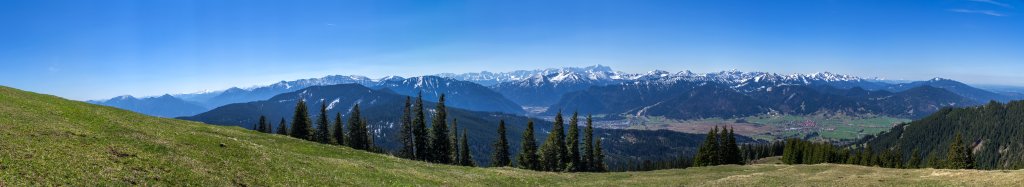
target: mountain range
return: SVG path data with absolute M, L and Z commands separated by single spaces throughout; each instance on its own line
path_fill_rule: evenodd
M 763 72 L 726 71 L 706 73 L 683 71 L 674 73 L 658 70 L 642 73 L 628 73 L 613 71 L 610 67 L 598 65 L 586 67 L 555 68 L 539 70 L 524 70 L 497 73 L 487 72 L 455 74 L 449 73 L 407 78 L 392 76 L 374 79 L 363 76 L 346 76 L 338 75 L 274 83 L 270 85 L 173 95 L 182 100 L 206 108 L 185 110 L 142 110 L 146 108 L 170 108 L 176 105 L 146 102 L 130 105 L 108 105 L 157 116 L 186 116 L 229 104 L 265 100 L 275 95 L 315 86 L 353 83 L 379 90 L 387 89 L 401 95 L 413 96 L 422 93 L 427 100 L 435 100 L 442 93 L 452 96 L 449 105 L 469 110 L 513 114 L 527 114 L 524 108 L 535 108 L 528 115 L 549 115 L 558 111 L 546 109 L 577 110 L 616 114 L 664 115 L 677 118 L 721 117 L 775 112 L 801 114 L 819 112 L 876 112 L 893 116 L 914 117 L 924 116 L 938 108 L 949 106 L 966 106 L 994 101 L 1004 102 L 1024 98 L 1024 94 L 1010 91 L 996 92 L 977 88 L 952 80 L 939 78 L 913 82 L 897 82 L 830 73 L 794 74 L 787 75 Z M 706 112 L 702 114 L 692 113 L 694 107 L 720 106 L 728 103 L 749 105 L 730 109 L 736 111 Z M 904 92 L 924 86 L 942 89 L 969 100 L 965 101 L 938 91 L 927 92 L 941 95 L 914 95 Z M 877 101 L 889 94 L 904 97 L 894 104 Z M 841 96 L 863 91 L 874 93 L 871 97 Z M 941 99 L 932 102 L 914 99 L 914 97 Z M 698 85 L 716 85 L 702 88 L 691 93 Z M 609 97 L 601 101 L 585 96 Z M 739 95 L 749 97 L 754 103 L 744 101 Z M 778 93 L 802 93 L 790 96 Z M 771 92 L 783 88 L 788 92 Z M 703 93 L 720 93 L 723 95 L 707 95 Z M 610 93 L 617 88 L 622 93 Z M 94 103 L 103 103 L 106 101 L 90 101 Z M 720 103 L 699 103 L 704 101 Z
M 171 117 L 190 116 L 208 110 L 207 108 L 195 103 L 183 100 L 173 96 L 165 94 L 161 96 L 156 97 L 136 98 L 129 95 L 121 96 L 106 100 L 100 101 L 88 101 L 89 103 L 115 107 L 118 108 L 134 111 L 140 113 L 161 117 Z
M 290 122 L 298 100 L 305 100 L 313 118 L 317 117 L 320 106 L 326 105 L 329 119 L 333 120 L 336 114 L 341 114 L 346 119 L 350 110 L 354 105 L 359 104 L 362 117 L 367 120 L 376 144 L 387 150 L 398 150 L 398 131 L 403 105 L 408 96 L 403 96 L 389 90 L 377 90 L 357 84 L 338 84 L 340 85 L 315 86 L 275 96 L 267 100 L 244 103 L 231 104 L 193 116 L 179 119 L 198 121 L 210 124 L 254 128 L 260 115 L 266 116 L 276 128 L 281 119 Z M 608 150 L 608 157 L 617 160 L 658 160 L 680 155 L 691 155 L 695 153 L 697 143 L 705 137 L 699 135 L 668 131 L 654 131 L 603 129 L 597 129 L 594 135 L 605 140 L 605 146 Z M 534 121 L 538 141 L 542 141 L 551 127 L 551 122 L 538 119 L 496 112 L 479 112 L 448 106 L 449 122 L 457 121 L 459 131 L 468 131 L 474 159 L 478 163 L 487 164 L 494 137 L 498 137 L 495 130 L 500 119 L 505 121 L 511 149 L 517 152 L 520 139 L 528 121 Z M 426 121 L 431 121 L 436 103 L 424 100 Z M 659 151 L 635 151 L 636 146 Z M 740 137 L 741 142 L 750 142 L 754 140 L 746 137 Z

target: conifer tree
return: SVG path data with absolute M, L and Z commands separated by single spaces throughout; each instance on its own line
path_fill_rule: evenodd
M 337 145 L 346 145 L 345 139 L 346 139 L 343 122 L 342 121 L 342 116 L 339 111 L 335 116 L 332 135 L 334 140 Z
M 416 102 L 413 108 L 413 135 L 416 160 L 420 160 L 429 161 L 431 157 L 431 153 L 429 148 L 430 142 L 426 125 L 425 121 L 424 106 L 422 97 L 422 93 L 419 93 L 417 97 Z
M 510 166 L 510 160 L 509 155 L 510 157 L 508 141 L 506 137 L 506 133 L 505 124 L 504 120 L 500 120 L 497 131 L 498 137 L 496 141 L 493 146 L 494 152 L 491 159 L 491 167 L 501 167 Z
M 721 130 L 717 135 L 718 135 L 716 151 L 717 155 L 716 154 L 717 159 L 715 161 L 714 165 L 721 165 L 726 163 L 727 159 L 728 151 L 726 147 L 726 140 L 728 135 L 727 130 L 725 126 L 723 126 Z
M 453 163 L 457 165 L 461 165 L 460 153 L 459 136 L 458 132 L 457 119 L 453 118 L 452 124 L 450 128 L 448 128 L 452 130 L 451 131 L 449 135 L 449 140 L 451 143 L 451 151 L 448 155 Z
M 448 164 L 452 163 L 450 155 L 452 149 L 447 126 L 447 119 L 445 103 L 445 95 L 441 94 L 438 101 L 435 114 L 432 122 L 431 131 L 431 142 L 430 147 L 432 155 L 432 161 L 437 163 Z
M 332 137 L 330 133 L 330 123 L 329 123 L 326 111 L 326 102 L 322 102 L 319 115 L 317 121 L 317 128 L 315 132 L 315 140 L 320 143 L 327 144 L 332 144 Z
M 592 168 L 594 160 L 593 132 L 592 117 L 591 115 L 588 115 L 586 119 L 586 127 L 584 131 L 584 135 L 583 140 L 584 144 L 583 151 L 583 155 L 581 161 L 582 171 L 592 171 Z
M 400 120 L 401 122 L 401 128 L 399 133 L 400 139 L 400 143 L 403 145 L 399 151 L 399 157 L 410 159 L 415 159 L 414 144 L 413 133 L 413 126 L 411 116 L 411 97 L 407 96 L 406 99 L 403 110 L 403 113 Z
M 278 126 L 278 128 L 276 133 L 282 135 L 288 135 L 288 130 L 285 119 L 283 118 L 282 118 Z
M 312 132 L 311 123 L 307 109 L 305 100 L 300 100 L 297 104 L 295 109 L 295 113 L 291 125 L 292 129 L 290 133 L 291 136 L 299 139 L 308 140 L 312 140 Z
M 961 134 L 957 133 L 954 138 L 950 146 L 949 151 L 947 154 L 947 159 L 946 164 L 948 169 L 973 169 L 973 159 L 971 154 L 971 150 L 963 143 Z
M 578 113 L 575 111 L 570 119 L 568 134 L 566 142 L 567 154 L 567 158 L 565 171 L 569 172 L 573 172 L 580 171 L 580 153 L 578 121 Z
M 468 132 L 465 130 L 463 130 L 462 138 L 460 140 L 460 144 L 461 144 L 459 149 L 460 151 L 459 160 L 460 158 L 459 164 L 463 166 L 475 166 L 475 162 L 474 164 L 471 154 L 470 156 L 470 150 L 467 139 L 468 139 Z
M 355 149 L 364 150 L 370 150 L 369 142 L 368 131 L 366 127 L 366 123 L 361 117 L 360 109 L 359 108 L 359 104 L 355 104 L 350 112 L 348 138 L 347 142 L 349 146 Z
M 592 171 L 599 172 L 603 172 L 607 171 L 607 168 L 604 162 L 604 155 L 601 142 L 601 139 L 596 139 L 595 141 L 594 158 L 593 162 Z
M 940 159 L 936 157 L 934 153 L 933 154 L 929 154 L 927 161 L 927 166 L 925 167 L 937 169 L 941 169 L 945 166 L 944 165 Z
M 913 149 L 913 150 L 906 166 L 906 168 L 913 169 L 920 168 L 921 161 L 921 157 L 918 155 L 920 154 L 918 149 L 917 148 Z
M 534 136 L 534 124 L 532 120 L 528 122 L 527 127 L 524 132 L 522 136 L 521 147 L 520 145 L 521 150 L 517 157 L 517 163 L 518 167 L 524 169 L 537 170 L 541 170 L 540 163 L 537 153 L 537 149 L 536 140 Z
M 565 161 L 568 153 L 565 150 L 565 143 L 563 119 L 560 111 L 558 113 L 555 117 L 553 125 L 550 133 L 543 144 L 540 149 L 540 155 L 543 169 L 546 171 L 562 171 L 565 167 Z
M 257 131 L 265 133 L 270 133 L 270 129 L 269 124 L 266 120 L 266 117 L 263 115 L 261 115 L 257 126 Z
M 740 154 L 741 154 L 735 138 L 734 129 L 730 128 L 726 137 L 723 141 L 724 141 L 723 145 L 723 149 L 726 154 L 724 160 L 726 161 L 722 164 L 735 164 L 739 165 L 743 164 L 743 160 Z M 723 133 L 725 131 L 723 127 Z
M 717 126 L 715 128 L 709 131 L 703 144 L 699 147 L 698 152 L 694 159 L 693 166 L 712 166 L 717 165 L 719 160 L 718 155 L 719 155 L 718 151 L 719 145 L 717 142 L 718 138 L 717 133 L 718 131 Z
M 871 144 L 867 144 L 864 148 L 860 150 L 860 166 L 870 167 L 870 166 L 874 165 L 874 160 L 870 157 L 874 157 L 874 153 L 871 149 Z

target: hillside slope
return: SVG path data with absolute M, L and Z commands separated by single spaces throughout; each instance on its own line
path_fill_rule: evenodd
M 1021 171 L 900 170 L 838 165 L 784 166 L 780 165 L 728 166 L 646 172 L 600 173 L 583 173 L 575 174 L 536 172 L 509 168 L 475 168 L 439 165 L 406 160 L 339 147 L 318 144 L 277 135 L 269 135 L 234 127 L 215 126 L 180 120 L 150 117 L 127 111 L 0 87 L 0 170 L 0 186 L 52 186 L 61 185 L 84 186 L 139 185 L 246 186 L 405 186 L 415 185 L 438 186 L 676 186 L 826 186 L 845 185 L 864 186 L 897 185 L 943 186 L 952 185 L 1007 186 L 1024 183 Z

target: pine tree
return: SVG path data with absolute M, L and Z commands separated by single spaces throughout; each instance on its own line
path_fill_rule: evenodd
M 937 169 L 942 169 L 944 165 L 940 159 L 936 157 L 934 153 L 933 154 L 929 154 L 927 161 L 927 166 L 925 167 Z
M 862 151 L 862 153 L 860 165 L 867 166 L 874 166 L 875 164 L 875 153 L 874 155 L 873 150 L 870 145 L 869 143 Z
M 468 132 L 465 130 L 463 130 L 463 134 L 461 139 L 460 140 L 460 144 L 461 144 L 459 149 L 460 151 L 459 160 L 460 158 L 459 164 L 465 166 L 475 166 L 475 162 L 474 164 L 471 154 L 470 156 L 470 151 L 467 139 L 468 139 Z
M 713 166 L 718 164 L 719 156 L 718 149 L 719 147 L 717 142 L 718 138 L 717 133 L 718 131 L 717 126 L 715 128 L 709 131 L 703 144 L 699 147 L 697 155 L 694 158 L 693 166 Z
M 459 135 L 458 132 L 457 119 L 453 118 L 452 124 L 450 128 L 448 128 L 452 130 L 451 131 L 449 135 L 449 140 L 451 143 L 451 151 L 448 155 L 453 163 L 457 165 L 461 165 L 460 160 L 461 162 L 460 155 Z
M 369 142 L 368 131 L 366 127 L 366 123 L 361 117 L 360 109 L 359 108 L 359 104 L 356 104 L 352 109 L 350 113 L 349 124 L 349 134 L 347 142 L 349 146 L 355 149 L 364 150 L 370 150 Z
M 365 133 L 366 141 L 365 146 L 367 151 L 368 150 L 374 152 L 383 153 L 383 150 L 379 149 L 377 148 L 379 147 L 375 147 L 374 140 L 374 136 L 370 133 L 368 123 L 365 118 L 361 120 L 360 126 L 364 133 Z
M 334 138 L 336 144 L 339 145 L 346 145 L 345 140 L 346 139 L 343 122 L 342 121 L 342 116 L 339 111 L 339 113 L 336 113 L 335 120 L 334 118 L 333 133 L 333 140 Z
M 317 124 L 317 128 L 315 132 L 315 140 L 320 143 L 327 144 L 332 144 L 332 137 L 330 133 L 330 123 L 329 123 L 326 111 L 326 102 L 322 102 L 322 103 L 318 117 Z
M 728 133 L 726 137 L 723 141 L 724 141 L 723 145 L 723 149 L 726 154 L 724 160 L 726 161 L 722 164 L 734 164 L 741 165 L 743 164 L 743 160 L 740 154 L 741 154 L 735 138 L 734 129 L 730 128 Z M 723 132 L 724 134 L 724 127 Z
M 428 132 L 425 121 L 424 106 L 422 97 L 422 93 L 419 93 L 417 97 L 416 102 L 413 108 L 413 135 L 416 160 L 420 160 L 429 161 L 431 157 L 429 147 L 429 139 Z
M 568 134 L 566 142 L 567 154 L 567 159 L 565 171 L 569 172 L 573 172 L 580 171 L 580 155 L 579 140 L 578 117 L 578 113 L 575 111 L 570 119 L 569 128 Z
M 592 165 L 593 170 L 591 171 L 599 172 L 603 172 L 607 171 L 607 168 L 604 162 L 604 156 L 601 144 L 601 139 L 596 139 L 595 143 L 594 156 L 593 167 Z
M 583 151 L 583 155 L 581 161 L 582 171 L 592 171 L 593 169 L 594 156 L 593 135 L 592 116 L 588 115 L 586 119 L 586 127 L 584 131 L 584 135 L 583 140 L 584 144 Z
M 288 130 L 285 119 L 283 117 L 278 125 L 277 134 L 284 135 L 288 135 Z
M 540 163 L 537 153 L 537 149 L 536 140 L 534 136 L 534 124 L 532 120 L 528 122 L 527 127 L 524 132 L 522 136 L 521 147 L 520 145 L 521 150 L 517 158 L 517 163 L 518 167 L 524 169 L 537 170 L 541 170 Z
M 431 142 L 430 147 L 432 155 L 432 161 L 437 163 L 448 164 L 452 163 L 450 155 L 452 149 L 449 137 L 449 132 L 447 128 L 447 119 L 445 103 L 445 95 L 441 94 L 438 101 L 435 114 L 432 122 L 431 131 Z
M 715 161 L 714 165 L 721 165 L 726 163 L 727 159 L 728 151 L 726 148 L 726 140 L 728 135 L 727 130 L 725 126 L 723 126 L 721 130 L 717 135 L 718 135 L 716 151 L 717 155 L 716 154 L 717 159 Z
M 540 149 L 540 155 L 543 169 L 546 171 L 562 171 L 565 167 L 565 162 L 568 153 L 565 150 L 565 143 L 563 119 L 560 111 L 556 116 L 550 133 L 543 144 Z
M 401 128 L 399 133 L 400 139 L 400 143 L 403 145 L 399 151 L 399 157 L 410 159 L 415 159 L 414 144 L 412 129 L 413 129 L 413 125 L 411 119 L 411 97 L 407 96 L 406 99 L 403 110 L 403 113 L 400 120 L 401 122 Z
M 921 161 L 921 157 L 918 155 L 920 154 L 918 149 L 916 148 L 914 149 L 913 149 L 910 157 L 906 166 L 906 168 L 913 169 L 920 168 Z
M 261 115 L 257 126 L 257 131 L 260 132 L 266 133 L 270 133 L 271 129 L 269 126 L 269 124 L 266 120 L 266 117 L 263 115 Z
M 290 134 L 291 136 L 299 139 L 308 140 L 312 140 L 312 132 L 311 123 L 307 109 L 306 104 L 304 100 L 300 100 L 297 104 L 295 110 L 295 114 L 294 114 L 291 127 L 292 127 Z
M 954 138 L 950 146 L 949 151 L 947 154 L 947 169 L 973 169 L 973 159 L 971 154 L 971 150 L 963 143 L 961 134 L 957 133 Z
M 504 120 L 500 120 L 497 131 L 498 137 L 496 141 L 493 146 L 494 152 L 491 159 L 491 167 L 504 167 L 510 165 L 510 159 L 509 146 L 508 141 L 506 137 L 506 133 L 505 124 Z

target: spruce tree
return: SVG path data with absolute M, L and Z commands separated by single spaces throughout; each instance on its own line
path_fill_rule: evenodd
M 461 165 L 460 160 L 461 162 L 460 155 L 459 135 L 458 132 L 457 119 L 453 118 L 452 124 L 450 128 L 448 128 L 452 130 L 449 134 L 449 140 L 451 143 L 451 151 L 448 155 L 453 163 L 457 165 Z
M 401 128 L 399 133 L 400 139 L 400 143 L 403 145 L 399 151 L 399 157 L 410 159 L 415 159 L 414 144 L 413 135 L 413 126 L 411 116 L 411 97 L 407 96 L 403 109 L 403 112 L 400 120 L 401 122 Z
M 874 153 L 871 149 L 871 144 L 867 144 L 864 148 L 860 150 L 860 166 L 870 167 L 870 166 L 874 165 L 873 159 L 870 157 L 874 157 Z
M 263 115 L 261 115 L 257 126 L 257 131 L 265 133 L 270 133 L 271 130 L 270 129 L 269 123 L 266 121 L 266 117 Z
M 278 126 L 278 128 L 276 133 L 282 135 L 288 135 L 288 130 L 285 119 L 283 118 L 282 118 Z
M 517 164 L 519 168 L 533 170 L 541 170 L 540 163 L 537 153 L 537 149 L 536 140 L 534 136 L 534 124 L 532 120 L 528 122 L 527 127 L 524 132 L 522 136 L 521 146 L 520 147 L 521 149 L 517 157 Z
M 743 165 L 743 160 L 739 148 L 736 141 L 734 130 L 733 128 L 730 128 L 725 140 L 724 144 L 725 160 L 724 164 L 730 164 Z
M 913 149 L 910 157 L 906 166 L 906 168 L 913 169 L 920 168 L 921 161 L 921 157 L 918 155 L 920 154 L 918 149 L 916 148 L 914 149 Z
M 460 158 L 459 164 L 465 166 L 475 166 L 475 162 L 474 164 L 471 154 L 470 156 L 470 151 L 467 139 L 468 139 L 468 132 L 465 130 L 463 130 L 463 134 L 461 139 L 460 140 L 460 146 L 459 151 L 460 149 L 459 160 Z
M 339 145 L 346 145 L 345 140 L 346 139 L 343 122 L 342 121 L 342 115 L 338 112 L 335 117 L 334 121 L 333 130 L 332 134 L 336 144 Z
M 311 123 L 307 109 L 305 100 L 300 100 L 297 104 L 295 109 L 295 113 L 291 125 L 292 129 L 290 133 L 291 136 L 299 139 L 308 140 L 312 140 L 312 132 Z
M 551 131 L 540 149 L 540 155 L 543 169 L 546 171 L 562 171 L 565 167 L 565 162 L 568 153 L 565 150 L 565 145 L 563 119 L 560 111 L 558 112 L 553 123 Z
M 322 103 L 318 117 L 317 124 L 317 128 L 315 132 L 315 140 L 320 143 L 327 144 L 332 144 L 332 137 L 330 133 L 330 123 L 329 123 L 326 111 L 327 111 L 326 106 L 326 102 L 322 102 Z
M 944 168 L 944 165 L 940 159 L 936 157 L 934 153 L 933 154 L 929 154 L 927 161 L 927 168 L 941 169 Z
M 727 151 L 726 140 L 728 135 L 727 130 L 725 126 L 723 126 L 721 130 L 718 134 L 718 138 L 716 142 L 718 143 L 716 149 L 717 156 L 716 154 L 717 159 L 715 161 L 714 165 L 719 165 L 726 164 L 727 160 L 728 150 Z
M 581 161 L 582 171 L 591 171 L 592 169 L 594 157 L 593 134 L 594 131 L 592 123 L 592 116 L 588 115 L 586 119 L 586 127 L 584 131 L 584 135 L 583 140 L 584 144 L 583 151 L 583 155 Z
M 593 170 L 591 171 L 599 172 L 603 172 L 607 171 L 607 168 L 604 162 L 604 156 L 601 141 L 601 139 L 596 139 L 595 141 L 594 158 L 592 165 Z
M 570 119 L 569 128 L 568 134 L 566 142 L 567 154 L 567 159 L 565 171 L 569 172 L 573 172 L 580 171 L 580 155 L 579 140 L 578 117 L 578 113 L 575 111 Z
M 699 147 L 697 155 L 694 158 L 693 166 L 712 166 L 717 165 L 718 159 L 719 161 L 718 154 L 719 156 L 718 149 L 719 145 L 717 142 L 718 138 L 717 133 L 717 125 L 715 128 L 709 131 L 703 144 Z
M 361 117 L 360 109 L 359 108 L 359 104 L 356 104 L 352 109 L 350 113 L 349 122 L 349 134 L 347 142 L 349 146 L 355 149 L 364 150 L 369 150 L 369 142 L 368 131 L 366 127 L 366 123 Z
M 437 163 L 448 164 L 452 163 L 450 155 L 452 149 L 447 126 L 447 119 L 445 103 L 445 95 L 441 94 L 438 101 L 435 114 L 432 122 L 431 131 L 431 142 L 430 147 L 432 155 L 432 161 Z
M 505 124 L 504 120 L 500 120 L 497 131 L 498 137 L 493 146 L 494 152 L 491 159 L 491 167 L 501 167 L 510 166 L 510 159 L 509 146 L 508 141 L 506 137 L 506 133 Z
M 415 155 L 417 160 L 429 161 L 431 157 L 430 149 L 429 148 L 430 142 L 426 125 L 425 121 L 424 106 L 422 97 L 422 93 L 419 93 L 417 97 L 416 102 L 413 108 L 413 137 L 414 141 Z
M 971 150 L 963 143 L 961 134 L 957 133 L 954 138 L 950 146 L 949 150 L 947 154 L 947 159 L 946 164 L 948 169 L 973 169 L 973 159 L 971 154 Z

